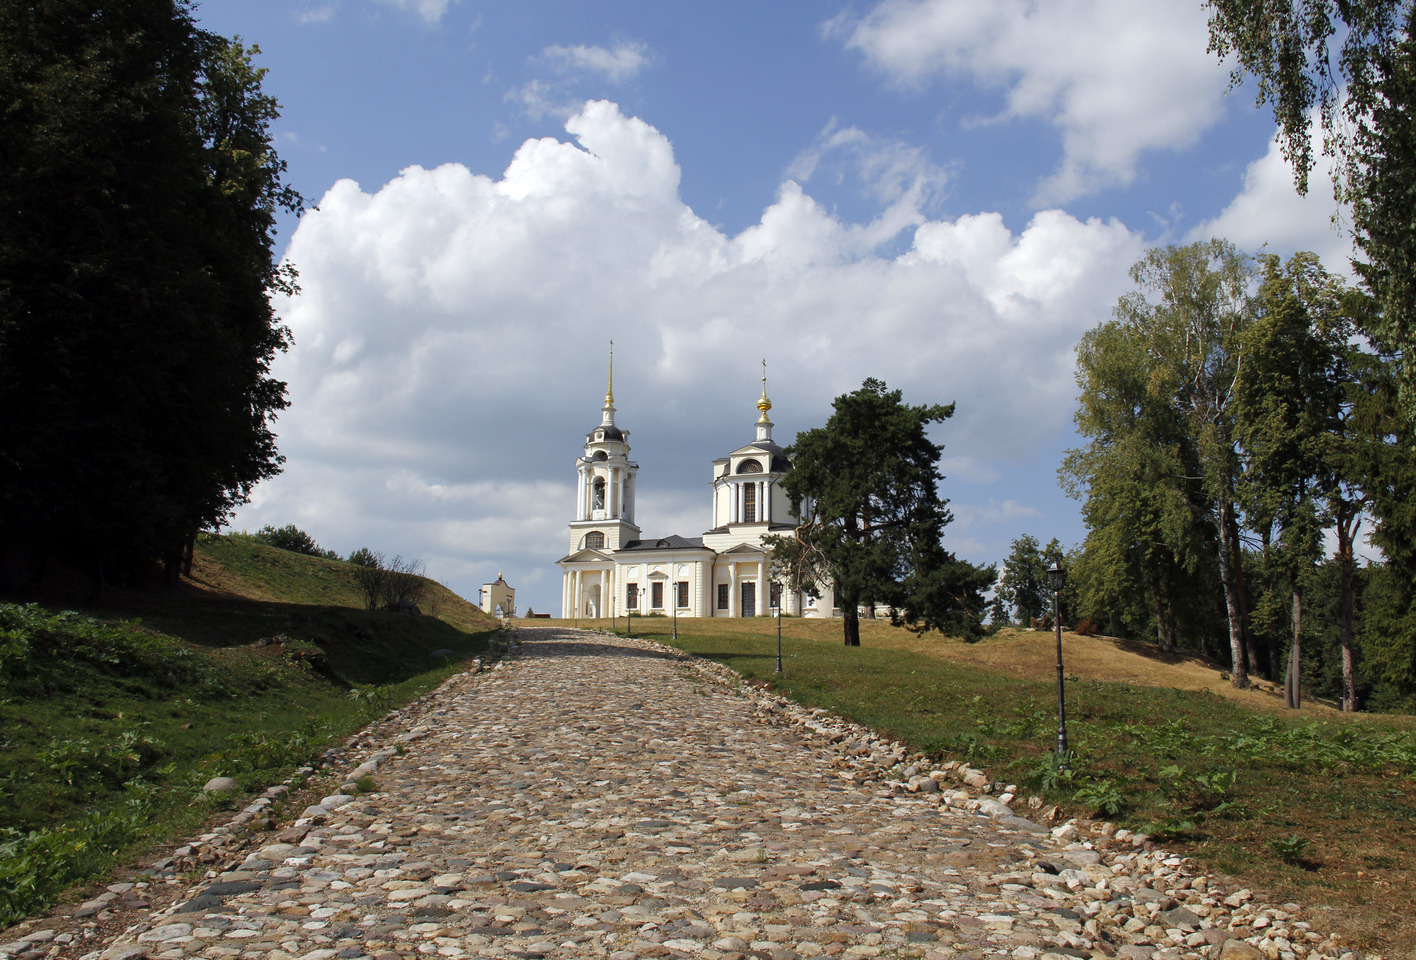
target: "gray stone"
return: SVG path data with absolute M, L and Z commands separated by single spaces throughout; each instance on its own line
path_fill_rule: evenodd
M 1014 813 L 1010 807 L 996 799 L 989 797 L 983 797 L 978 800 L 978 808 L 979 812 L 994 818 L 1013 817 Z
M 204 793 L 212 794 L 215 793 L 230 793 L 239 790 L 239 783 L 233 778 L 225 776 L 219 776 L 209 779 L 202 789 Z

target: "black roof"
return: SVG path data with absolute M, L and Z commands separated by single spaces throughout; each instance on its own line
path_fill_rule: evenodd
M 645 539 L 629 541 L 620 548 L 621 552 L 626 551 L 638 551 L 662 549 L 683 549 L 692 548 L 705 549 L 702 537 L 689 538 L 671 534 L 669 537 L 654 539 Z
M 612 425 L 606 426 L 602 424 L 597 426 L 587 433 L 587 439 L 594 436 L 597 431 L 603 431 L 604 439 L 609 440 L 624 441 L 624 433 L 617 427 Z

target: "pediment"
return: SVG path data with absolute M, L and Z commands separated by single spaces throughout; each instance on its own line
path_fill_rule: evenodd
M 741 543 L 721 552 L 723 554 L 762 554 L 766 551 L 759 545 L 753 546 L 745 543 Z
M 557 563 L 614 563 L 613 556 L 607 552 L 591 548 L 584 548 L 563 558 Z

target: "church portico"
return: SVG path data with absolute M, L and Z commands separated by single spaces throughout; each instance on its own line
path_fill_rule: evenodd
M 628 433 L 615 423 L 612 357 L 611 374 L 599 424 L 587 434 L 583 456 L 577 459 L 576 507 L 569 531 L 569 553 L 558 562 L 563 572 L 563 617 L 613 617 L 625 614 L 694 617 L 769 616 L 779 603 L 785 615 L 802 615 L 805 598 L 772 582 L 769 560 L 762 538 L 792 532 L 792 506 L 779 482 L 791 468 L 786 452 L 773 441 L 765 374 L 753 441 L 712 463 L 712 527 L 699 537 L 644 538 L 633 517 L 638 465 L 629 460 Z

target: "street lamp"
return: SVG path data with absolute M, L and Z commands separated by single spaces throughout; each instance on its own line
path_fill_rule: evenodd
M 1058 560 L 1048 571 L 1048 581 L 1054 596 L 1054 621 L 1056 633 L 1057 663 L 1058 715 L 1059 720 L 1057 753 L 1060 762 L 1065 762 L 1068 752 L 1065 712 L 1064 672 L 1062 650 L 1062 631 L 1060 615 L 1060 591 L 1065 580 L 1065 573 Z
M 674 592 L 672 609 L 673 625 L 673 640 L 678 641 L 677 624 L 677 611 L 679 604 L 680 593 L 679 588 L 679 583 L 675 579 L 674 586 Z
M 783 671 L 782 656 L 781 600 L 781 587 L 779 583 L 773 583 L 768 589 L 773 595 L 776 620 L 777 645 L 776 662 L 776 673 L 780 675 Z

